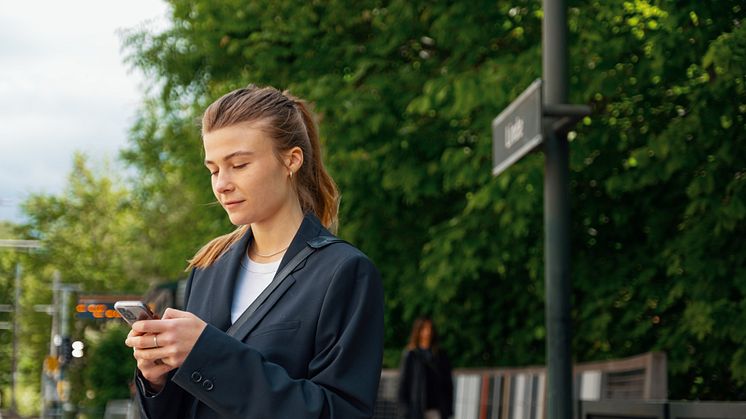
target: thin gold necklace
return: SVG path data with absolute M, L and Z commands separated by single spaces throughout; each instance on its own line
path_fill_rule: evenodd
M 279 254 L 283 252 L 289 248 L 289 245 L 282 249 L 281 249 L 278 251 L 277 252 L 266 255 L 261 254 L 257 252 L 255 248 L 254 252 L 255 256 L 258 256 L 264 258 L 268 258 Z

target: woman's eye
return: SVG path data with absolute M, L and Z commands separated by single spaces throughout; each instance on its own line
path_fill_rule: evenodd
M 249 164 L 248 163 L 244 163 L 242 164 L 234 165 L 233 168 L 236 169 L 240 169 L 245 167 Z

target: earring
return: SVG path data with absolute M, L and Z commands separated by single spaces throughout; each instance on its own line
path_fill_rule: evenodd
M 293 172 L 291 171 L 289 172 L 290 180 L 292 180 L 293 174 Z

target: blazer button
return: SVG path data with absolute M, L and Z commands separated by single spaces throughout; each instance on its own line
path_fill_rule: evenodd
M 193 382 L 198 383 L 202 381 L 202 377 L 200 373 L 196 371 L 191 374 L 191 378 Z
M 202 384 L 206 391 L 211 391 L 214 387 L 213 383 L 208 379 L 205 379 Z

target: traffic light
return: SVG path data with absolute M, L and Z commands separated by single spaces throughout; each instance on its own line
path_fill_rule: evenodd
M 72 353 L 73 349 L 71 343 L 71 339 L 68 337 L 62 337 L 58 352 L 61 364 L 64 365 L 68 364 L 72 359 Z

